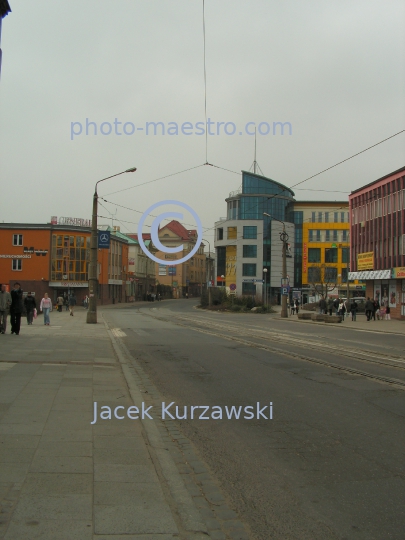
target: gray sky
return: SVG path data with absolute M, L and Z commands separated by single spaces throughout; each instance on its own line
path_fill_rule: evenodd
M 12 12 L 3 21 L 2 39 L 3 61 L 0 88 L 0 127 L 1 221 L 48 222 L 52 215 L 90 218 L 94 181 L 136 165 L 138 171 L 100 184 L 100 196 L 205 163 L 205 135 L 181 135 L 181 124 L 204 122 L 202 0 L 95 0 L 60 2 L 53 0 L 10 0 Z M 257 135 L 257 161 L 265 175 L 289 186 L 405 128 L 405 2 L 394 0 L 279 1 L 275 0 L 206 0 L 207 113 L 212 122 L 234 122 L 236 135 L 223 134 L 208 136 L 208 162 L 235 171 L 249 169 L 253 162 L 254 137 L 242 133 L 247 122 L 290 122 L 293 134 Z M 177 199 L 190 205 L 200 217 L 204 227 L 212 227 L 218 218 L 227 214 L 224 199 L 242 183 L 237 175 L 207 166 L 106 198 L 142 212 L 154 203 L 166 199 Z M 405 165 L 405 133 L 299 187 L 350 191 Z M 133 135 L 115 135 L 114 119 L 144 128 L 147 121 L 179 124 L 180 135 L 149 135 L 137 129 Z M 296 199 L 343 200 L 346 194 L 296 190 Z M 138 223 L 140 215 L 118 207 L 117 219 Z M 97 124 L 98 136 L 85 134 L 86 117 Z M 83 124 L 83 133 L 71 139 L 71 121 Z M 100 124 L 110 122 L 114 131 L 109 135 L 100 135 Z M 121 231 L 136 231 L 136 225 L 122 223 Z M 212 230 L 203 236 L 212 240 Z M 105 205 L 114 213 L 115 205 Z M 194 223 L 188 215 L 184 222 Z M 102 207 L 98 213 L 108 215 Z

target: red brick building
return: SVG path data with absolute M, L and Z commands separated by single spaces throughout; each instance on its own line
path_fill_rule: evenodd
M 350 219 L 350 268 L 349 279 L 358 279 L 366 281 L 366 297 L 377 298 L 383 305 L 389 305 L 392 318 L 405 320 L 405 167 L 401 168 L 354 191 L 349 195 Z

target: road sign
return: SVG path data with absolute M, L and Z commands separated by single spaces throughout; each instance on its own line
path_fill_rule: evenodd
M 98 231 L 98 249 L 109 249 L 110 245 L 110 231 Z
M 231 291 L 235 291 L 236 289 L 236 284 L 232 283 L 229 287 Z
M 289 282 L 289 278 L 288 277 L 286 278 L 281 278 L 281 286 L 288 286 Z
M 287 295 L 288 297 L 289 291 L 289 286 L 285 286 L 287 287 L 282 287 L 281 290 L 281 294 L 283 295 Z

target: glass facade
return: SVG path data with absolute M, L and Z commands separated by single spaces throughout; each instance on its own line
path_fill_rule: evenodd
M 244 226 L 243 229 L 243 238 L 246 239 L 257 239 L 257 227 L 255 226 Z
M 90 255 L 90 237 L 70 235 L 59 235 L 53 234 L 52 239 L 51 266 L 51 281 L 60 281 L 65 280 L 69 281 L 84 282 L 88 282 L 88 270 Z

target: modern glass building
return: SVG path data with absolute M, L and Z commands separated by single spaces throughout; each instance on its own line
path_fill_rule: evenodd
M 240 282 L 237 287 L 238 293 L 247 294 L 261 293 L 256 289 L 256 282 L 252 280 L 257 278 L 257 284 L 263 277 L 263 268 L 267 269 L 267 279 L 268 297 L 278 295 L 280 291 L 280 285 L 272 287 L 270 282 L 272 259 L 271 251 L 272 247 L 272 219 L 263 213 L 269 214 L 276 220 L 287 222 L 286 210 L 288 205 L 294 201 L 294 192 L 282 184 L 269 178 L 242 170 L 242 189 L 230 193 L 227 199 L 227 218 L 216 223 L 217 276 L 217 285 L 221 284 L 222 275 L 227 276 L 226 281 Z M 276 237 L 278 254 L 280 241 L 278 233 Z M 236 260 L 241 264 L 240 271 L 238 266 Z M 227 272 L 232 268 L 232 276 Z

